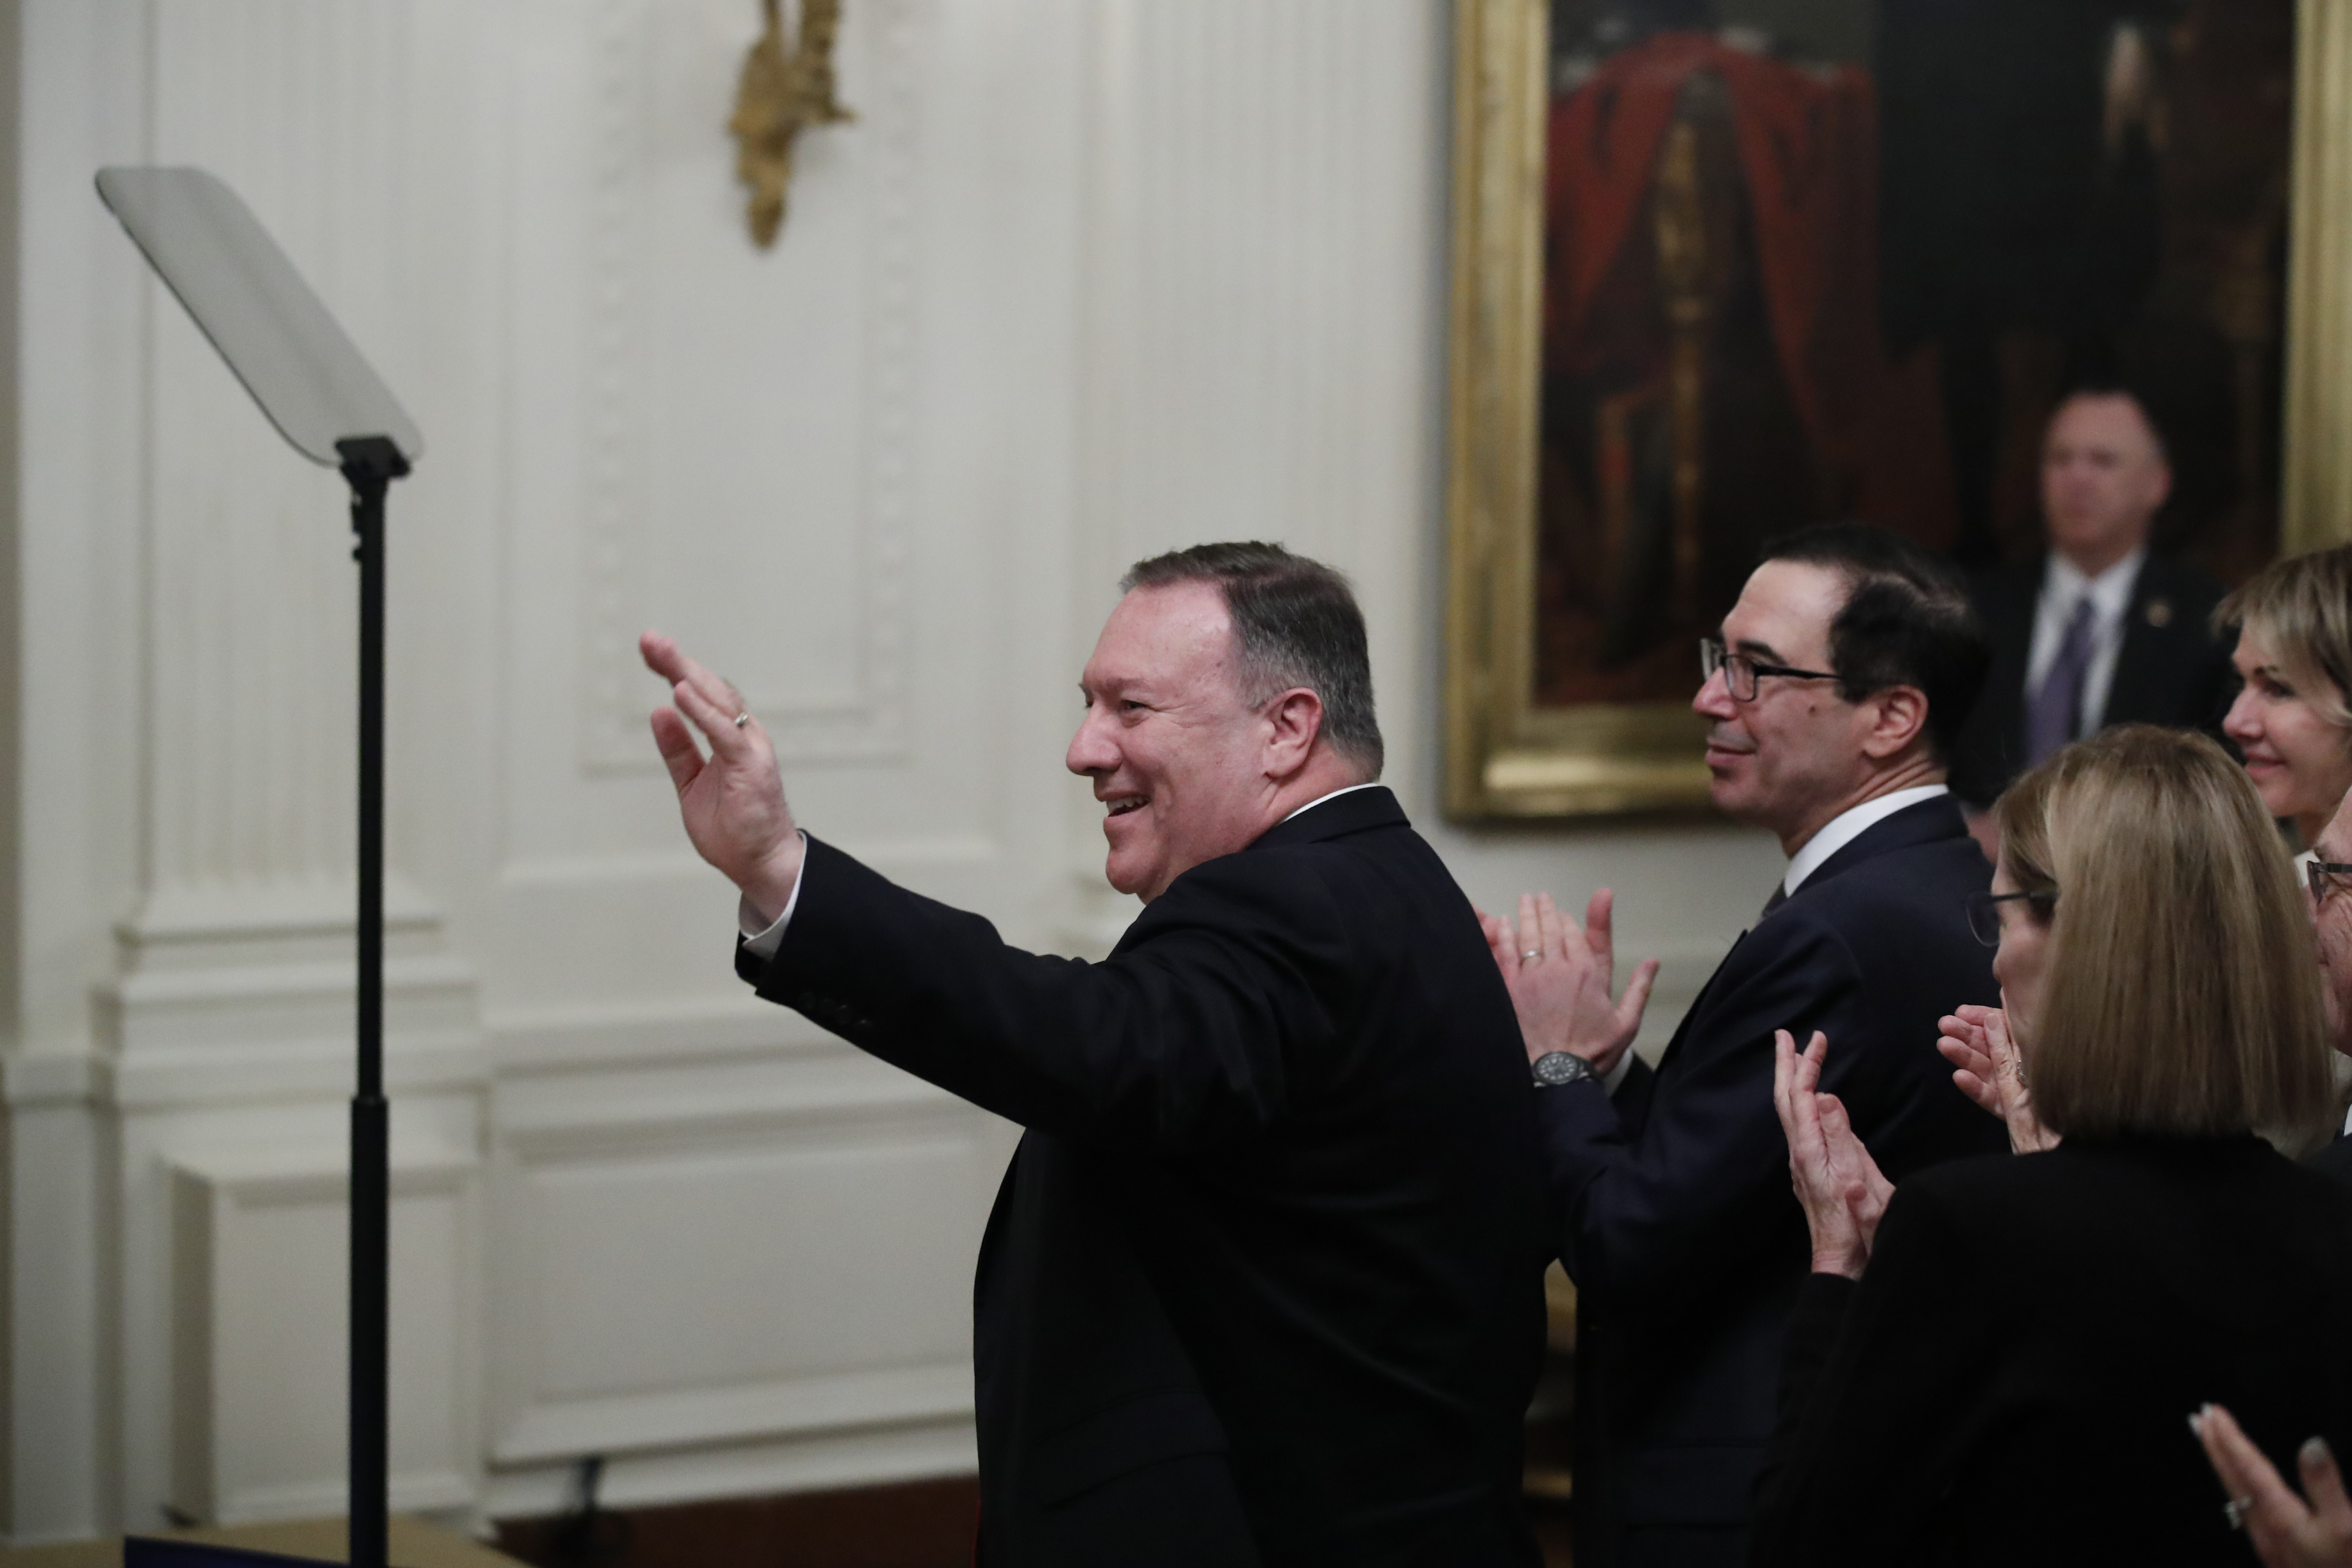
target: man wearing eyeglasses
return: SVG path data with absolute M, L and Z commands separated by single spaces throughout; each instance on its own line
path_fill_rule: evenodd
M 2348 795 L 2313 845 L 2314 856 L 2305 866 L 2323 984 L 2323 1000 L 2330 1038 L 2338 1052 L 2352 1057 L 2352 795 Z M 2346 1122 L 2333 1140 L 2310 1156 L 2308 1163 L 2352 1184 L 2352 1114 Z
M 1520 930 L 1491 921 L 1488 934 L 1521 1016 L 1561 1220 L 1560 1257 L 1579 1289 L 1575 1553 L 1579 1568 L 1743 1563 L 1754 1483 L 1773 1424 L 1783 1338 L 1811 1255 L 1771 1097 L 1774 1030 L 1825 1031 L 1831 1046 L 1824 1082 L 1890 1178 L 1944 1159 L 2006 1148 L 2004 1131 L 1959 1093 L 1937 1049 L 1937 1020 L 1960 1004 L 1997 1002 L 1990 951 L 1971 934 L 1966 902 L 1987 889 L 1990 873 L 1944 783 L 1948 747 L 1983 676 L 1986 646 L 1957 574 L 1916 546 L 1875 528 L 1841 525 L 1810 530 L 1774 543 L 1703 654 L 1705 680 L 1693 707 L 1706 721 L 1712 800 L 1730 816 L 1773 831 L 1790 860 L 1769 901 L 1689 1009 L 1654 1071 L 1627 1055 L 1647 992 L 1648 965 L 1612 1003 L 1608 889 L 1595 895 L 1584 930 L 1539 900 L 1523 903 Z

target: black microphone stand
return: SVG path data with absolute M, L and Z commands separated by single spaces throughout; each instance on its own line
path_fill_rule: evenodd
M 389 1119 L 383 1076 L 383 881 L 386 595 L 384 503 L 390 481 L 407 475 L 424 443 L 412 420 L 243 202 L 222 181 L 200 169 L 118 167 L 99 171 L 98 193 L 280 434 L 312 461 L 338 467 L 348 482 L 360 574 L 356 967 L 356 1084 L 351 1107 L 349 1305 L 349 1563 L 355 1568 L 386 1568 L 388 1455 Z M 151 1563 L 217 1561 L 220 1550 L 131 1539 L 125 1551 Z
M 389 437 L 365 437 L 336 442 L 349 484 L 359 577 L 357 1022 L 357 1082 L 351 1108 L 349 1420 L 349 1559 L 352 1568 L 387 1568 L 389 1165 L 388 1108 L 383 1087 L 383 829 L 385 700 L 385 499 L 390 481 L 410 472 L 408 463 Z

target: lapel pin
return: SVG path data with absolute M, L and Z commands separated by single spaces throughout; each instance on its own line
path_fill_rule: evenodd
M 2172 607 L 2168 599 L 2156 598 L 2148 601 L 2145 608 L 2145 619 L 2149 626 L 2160 629 L 2169 625 L 2173 615 Z

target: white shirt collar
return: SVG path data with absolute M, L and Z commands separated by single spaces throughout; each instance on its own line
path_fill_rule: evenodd
M 1378 780 L 1330 792 L 1298 807 L 1281 820 L 1286 822 L 1330 800 L 1352 792 L 1381 786 Z
M 2097 621 L 2103 628 L 2120 620 L 2128 609 L 2131 591 L 2149 551 L 2144 543 L 2095 576 L 2088 576 L 2059 552 L 2052 551 L 2047 558 L 2044 595 L 2056 606 L 2069 613 L 2076 599 L 2086 595 L 2091 600 Z
M 1949 794 L 1947 784 L 1937 784 L 1903 789 L 1865 801 L 1835 816 L 1802 846 L 1791 858 L 1782 882 L 1784 893 L 1792 894 L 1815 871 L 1833 855 L 1874 825 L 1912 805 Z

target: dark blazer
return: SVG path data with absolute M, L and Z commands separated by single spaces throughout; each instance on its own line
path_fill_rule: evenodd
M 1385 788 L 1335 798 L 1269 830 L 1245 851 L 1192 868 L 1147 907 L 1104 963 L 1036 956 L 1007 947 L 985 921 L 908 893 L 814 839 L 790 931 L 772 963 L 741 963 L 761 995 L 797 1009 L 866 1050 L 1025 1126 L 982 1244 L 975 1293 L 975 1373 L 982 1494 L 982 1561 L 992 1568 L 1221 1568 L 1226 1564 L 1505 1564 L 1530 1568 L 1537 1557 L 1520 1513 L 1521 1426 L 1542 1354 L 1543 1198 L 1529 1077 L 1513 1009 L 1469 903 Z
M 2352 1134 L 2339 1133 L 2324 1145 L 2305 1157 L 2304 1163 L 2348 1184 L 2352 1184 Z
M 1801 1046 L 1817 1027 L 1830 1039 L 1823 1087 L 1841 1095 L 1859 1132 L 1891 1178 L 1944 1159 L 2007 1146 L 2003 1128 L 1958 1092 L 1937 1047 L 1938 1018 L 1961 1003 L 1996 1001 L 1989 952 L 1969 931 L 1963 900 L 1989 884 L 1990 871 L 1951 799 L 1943 796 L 1899 811 L 1843 847 L 1735 945 L 1685 1016 L 1654 1076 L 1638 1066 L 1612 1100 L 1589 1082 L 1538 1093 L 1561 1223 L 1561 1258 L 1579 1289 L 1575 1521 L 1578 1568 L 1638 1563 L 1736 1564 L 1744 1561 L 1755 1480 L 1773 1425 L 1784 1330 L 1811 1262 L 1807 1228 L 1790 1186 L 1786 1143 L 1771 1100 L 1774 1030 L 1788 1027 Z
M 2150 555 L 2134 584 L 2102 723 L 2146 722 L 2178 728 L 2198 728 L 2215 733 L 2238 688 L 2228 644 L 2210 631 L 2209 617 L 2226 590 L 2193 567 Z M 2035 617 L 2046 562 L 2040 558 L 2002 567 L 1979 580 L 1973 595 L 1993 652 L 1982 690 L 1956 749 L 1950 781 L 1954 793 L 1972 806 L 1987 807 L 2023 769 L 2025 689 Z
M 2224 1494 L 2184 1419 L 2208 1401 L 2226 1405 L 2287 1478 L 2299 1444 L 2318 1433 L 2341 1455 L 2352 1441 L 2352 1194 L 2251 1137 L 2068 1141 L 2050 1152 L 1958 1163 L 1900 1184 L 1861 1282 L 1814 1275 L 1790 1344 L 1784 1460 L 1759 1521 L 1755 1563 L 1766 1568 L 1914 1564 L 2248 1563 L 2252 1554 L 2223 1521 Z

